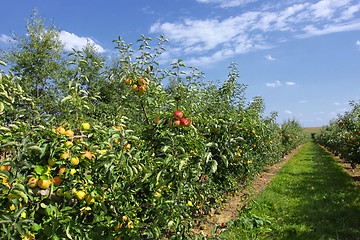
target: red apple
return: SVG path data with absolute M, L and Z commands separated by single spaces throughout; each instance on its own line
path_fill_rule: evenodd
M 138 90 L 139 90 L 140 93 L 144 93 L 146 91 L 146 87 L 144 86 L 140 86 Z
M 146 82 L 144 78 L 140 78 L 138 81 L 138 85 L 143 86 L 147 85 L 146 84 Z
M 183 118 L 180 120 L 180 124 L 183 126 L 188 126 L 189 125 L 189 121 L 187 119 Z
M 158 124 L 160 120 L 161 119 L 157 117 L 156 119 L 155 117 L 154 123 L 157 124 Z
M 178 120 L 179 120 L 183 117 L 183 113 L 180 111 L 176 111 L 174 114 L 174 118 Z
M 180 124 L 180 120 L 174 120 L 173 124 L 177 126 L 181 125 Z
M 139 90 L 139 89 L 137 85 L 133 85 L 132 88 L 133 91 L 136 92 Z

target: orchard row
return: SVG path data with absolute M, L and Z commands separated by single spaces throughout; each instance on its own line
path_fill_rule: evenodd
M 268 165 L 279 161 L 283 155 L 303 142 L 306 137 L 296 120 L 285 121 L 281 126 L 276 123 L 276 114 L 263 116 L 264 102 L 258 97 L 247 103 L 244 96 L 245 86 L 237 82 L 238 74 L 235 64 L 231 65 L 228 79 L 219 85 L 206 80 L 196 68 L 187 68 L 181 61 L 171 64 L 170 70 L 160 68 L 154 59 L 161 53 L 159 48 L 150 49 L 150 39 L 144 37 L 138 41 L 140 45 L 136 53 L 120 39 L 115 41 L 120 57 L 113 68 L 96 69 L 102 74 L 95 74 L 96 70 L 90 66 L 101 66 L 106 63 L 92 62 L 81 52 L 70 53 L 77 59 L 72 64 L 73 75 L 69 76 L 66 89 L 53 101 L 44 102 L 42 98 L 25 90 L 26 76 L 9 73 L 0 75 L 0 112 L 4 117 L 0 125 L 1 162 L 0 181 L 0 235 L 11 238 L 36 239 L 158 239 L 163 236 L 172 239 L 194 239 L 198 237 L 191 231 L 195 226 L 194 219 L 200 219 L 211 213 L 213 209 L 221 208 L 225 199 L 240 190 L 244 183 L 252 179 Z M 160 43 L 167 42 L 160 37 Z M 101 89 L 92 95 L 94 89 Z
M 360 162 L 360 118 L 359 120 L 360 112 L 359 103 L 352 102 L 351 104 L 352 110 L 347 112 L 343 115 L 339 115 L 337 119 L 330 122 L 329 126 L 323 127 L 320 133 L 316 134 L 316 139 L 318 143 L 324 146 L 336 154 L 350 162 L 354 169 Z

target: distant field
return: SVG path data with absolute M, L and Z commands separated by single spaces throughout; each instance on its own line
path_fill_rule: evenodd
M 304 127 L 303 130 L 304 128 L 304 132 L 316 133 L 320 131 L 322 127 Z

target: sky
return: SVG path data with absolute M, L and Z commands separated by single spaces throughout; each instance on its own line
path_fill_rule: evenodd
M 52 22 L 61 29 L 61 39 L 68 50 L 74 48 L 79 50 L 89 41 L 96 44 L 98 51 L 109 56 L 115 53 L 115 45 L 112 41 L 120 36 L 127 44 L 136 42 L 142 34 L 155 40 L 161 34 L 170 41 L 164 45 L 166 51 L 159 60 L 165 67 L 181 57 L 186 65 L 197 67 L 204 73 L 206 81 L 223 81 L 227 79 L 230 63 L 236 63 L 240 75 L 239 82 L 247 85 L 246 98 L 249 103 L 256 96 L 262 96 L 266 106 L 265 114 L 269 115 L 271 111 L 278 111 L 278 123 L 288 119 L 297 119 L 303 127 L 317 127 L 327 125 L 340 114 L 350 110 L 349 101 L 359 101 L 360 93 L 360 0 L 315 0 L 311 1 L 299 0 L 108 0 L 102 1 L 86 0 L 18 0 L 14 1 L 2 0 L 0 4 L 2 10 L 0 25 L 0 49 L 8 48 L 12 32 L 21 35 L 26 33 L 26 19 L 30 19 L 34 9 L 50 24 Z

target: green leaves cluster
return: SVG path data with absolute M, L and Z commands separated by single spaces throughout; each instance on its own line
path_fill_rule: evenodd
M 338 115 L 337 119 L 330 121 L 329 125 L 322 128 L 320 132 L 315 135 L 316 141 L 330 150 L 337 155 L 339 155 L 344 158 L 351 163 L 354 169 L 360 162 L 360 122 L 359 118 L 360 112 L 360 106 L 359 102 L 350 101 L 351 110 L 346 112 L 342 115 Z
M 187 67 L 180 59 L 165 69 L 156 61 L 165 48 L 166 39 L 161 35 L 154 46 L 151 38 L 141 36 L 135 46 L 118 39 L 114 41 L 119 56 L 110 60 L 103 57 L 90 45 L 79 51 L 74 51 L 65 57 L 54 28 L 46 29 L 42 21 L 34 16 L 28 24 L 29 39 L 18 38 L 18 51 L 9 51 L 6 57 L 15 73 L 0 75 L 1 114 L 5 117 L 0 126 L 1 185 L 0 198 L 1 233 L 7 237 L 33 237 L 51 239 L 100 239 L 136 239 L 168 237 L 172 239 L 193 239 L 194 218 L 201 218 L 214 208 L 221 207 L 223 196 L 237 192 L 242 184 L 255 176 L 267 165 L 280 160 L 282 155 L 292 147 L 296 147 L 304 138 L 299 133 L 299 126 L 293 122 L 287 122 L 280 128 L 276 121 L 276 114 L 266 118 L 263 114 L 265 106 L 261 98 L 257 97 L 248 104 L 245 98 L 245 85 L 238 83 L 239 74 L 235 63 L 230 65 L 228 79 L 223 82 L 206 82 L 204 74 L 194 67 Z M 43 181 L 61 178 L 60 185 L 51 184 L 48 189 L 32 188 L 28 182 L 31 177 Z M 173 114 L 177 110 L 182 111 L 185 118 L 191 122 L 191 126 L 175 126 Z M 146 82 L 146 90 L 142 95 L 134 93 L 128 82 L 135 84 L 142 77 Z M 29 51 L 41 55 L 39 62 L 28 58 Z M 91 129 L 84 129 L 80 126 L 84 122 L 90 123 Z M 286 131 L 289 136 L 287 142 L 282 139 L 281 134 Z M 71 158 L 79 158 L 79 164 L 74 164 Z M 26 68 L 21 67 L 24 60 L 29 61 Z M 72 130 L 74 135 L 70 133 L 64 134 L 62 130 Z M 54 63 L 47 66 L 42 61 Z M 158 123 L 153 122 L 156 118 L 160 119 Z M 58 47 L 50 48 L 51 43 Z

